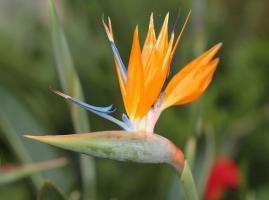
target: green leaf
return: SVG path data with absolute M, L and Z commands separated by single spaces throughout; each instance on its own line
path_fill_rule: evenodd
M 36 131 L 40 134 L 46 130 L 32 114 L 28 108 L 23 103 L 18 97 L 8 91 L 4 88 L 0 86 L 0 102 L 1 106 L 0 113 L 0 136 L 3 140 L 9 146 L 13 153 L 16 158 L 21 163 L 26 163 L 41 162 L 44 160 L 50 160 L 54 159 L 60 155 L 60 151 L 52 148 L 45 145 L 39 145 L 28 140 L 22 137 L 26 132 Z M 39 188 L 43 181 L 44 177 L 52 180 L 65 189 L 70 188 L 74 181 L 74 177 L 70 174 L 70 169 L 66 168 L 63 169 L 59 169 L 44 173 L 36 173 L 31 176 L 31 180 L 32 180 L 36 188 Z
M 45 182 L 41 189 L 39 193 L 38 200 L 67 200 L 67 198 L 55 185 L 50 182 Z
M 207 182 L 207 181 L 211 167 L 215 157 L 215 143 L 213 130 L 212 130 L 208 128 L 205 131 L 205 135 L 206 139 L 205 144 L 205 149 L 203 154 L 201 155 L 200 156 L 200 161 L 197 165 L 197 187 L 199 195 L 202 199 L 204 193 Z
M 72 57 L 66 39 L 65 35 L 59 21 L 56 10 L 53 0 L 50 0 L 50 14 L 52 26 L 52 34 L 53 46 L 58 74 L 60 79 L 61 85 L 65 93 L 78 99 L 83 100 L 84 98 L 79 78 L 74 66 Z M 77 132 L 82 132 L 89 131 L 89 122 L 87 114 L 85 109 L 80 108 L 80 107 L 73 104 L 68 104 L 70 107 L 71 115 L 75 128 Z
M 4 113 L 0 111 L 0 129 L 4 135 L 4 137 L 11 148 L 15 154 L 15 155 L 20 161 L 25 162 L 32 162 L 32 159 L 28 151 L 23 143 L 20 138 L 15 129 L 11 124 L 11 123 Z M 37 188 L 40 183 L 41 183 L 42 179 L 43 178 L 39 175 L 36 175 L 31 177 L 33 182 Z
M 54 0 L 49 0 L 50 6 L 50 15 L 52 27 L 52 38 L 55 57 L 56 65 L 62 88 L 63 88 L 64 92 L 83 101 L 84 97 L 80 81 L 78 75 L 74 66 L 73 60 L 68 45 L 65 35 L 58 18 L 57 13 L 54 2 Z M 82 175 L 84 199 L 90 199 L 92 200 L 96 198 L 95 185 L 96 176 L 95 175 L 95 161 L 91 158 L 86 158 L 85 156 L 81 156 L 80 163 Z M 86 132 L 90 130 L 89 121 L 86 111 L 78 106 L 69 103 L 69 107 L 71 114 L 72 121 L 76 132 Z
M 0 169 L 0 185 L 10 183 L 18 180 L 38 172 L 55 168 L 61 167 L 67 164 L 67 160 L 63 158 L 61 159 L 53 160 L 45 162 L 32 164 L 26 164 L 18 166 L 12 165 L 1 166 Z

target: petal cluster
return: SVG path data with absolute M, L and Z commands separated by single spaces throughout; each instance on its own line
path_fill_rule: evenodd
M 117 119 L 112 116 L 113 110 L 112 105 L 104 107 L 93 106 L 84 102 L 57 91 L 55 93 L 76 104 L 118 125 L 128 131 L 144 131 L 152 134 L 157 121 L 162 111 L 167 108 L 176 105 L 181 105 L 192 102 L 201 96 L 211 82 L 214 73 L 219 62 L 219 58 L 214 58 L 222 43 L 217 44 L 197 58 L 187 64 L 177 73 L 172 78 L 165 89 L 162 88 L 169 74 L 171 63 L 180 40 L 190 15 L 190 12 L 178 36 L 175 38 L 173 31 L 170 35 L 168 29 L 169 14 L 167 14 L 157 37 L 155 31 L 153 13 L 150 17 L 148 30 L 145 41 L 141 49 L 140 44 L 138 27 L 135 28 L 128 66 L 126 67 L 115 44 L 110 17 L 107 25 L 103 19 L 103 24 L 111 46 L 114 56 L 115 65 L 121 91 L 123 101 L 127 114 L 122 114 L 122 121 Z
M 167 163 L 172 165 L 179 171 L 184 168 L 185 163 L 184 154 L 175 145 L 165 138 L 154 133 L 154 127 L 162 111 L 167 108 L 174 105 L 182 105 L 193 101 L 203 94 L 211 80 L 219 61 L 218 58 L 214 58 L 222 44 L 217 44 L 200 56 L 183 67 L 168 83 L 166 89 L 163 90 L 163 86 L 169 73 L 170 65 L 190 15 L 190 12 L 181 31 L 176 38 L 173 31 L 170 35 L 168 29 L 169 14 L 166 15 L 162 26 L 157 36 L 155 32 L 153 14 L 151 15 L 147 34 L 142 49 L 140 45 L 138 26 L 135 28 L 128 66 L 126 67 L 115 44 L 114 39 L 111 22 L 108 17 L 108 25 L 102 20 L 113 52 L 116 69 L 122 96 L 127 115 L 123 114 L 121 120 L 115 118 L 111 115 L 115 110 L 112 105 L 103 107 L 90 105 L 75 98 L 57 91 L 53 91 L 67 100 L 80 106 L 99 116 L 104 118 L 122 127 L 126 131 L 108 131 L 62 136 L 25 136 L 33 139 L 66 149 L 99 157 L 114 159 L 114 160 L 140 162 L 145 163 Z
M 115 63 L 121 90 L 123 101 L 128 115 L 131 120 L 139 120 L 146 116 L 158 101 L 161 100 L 161 110 L 174 105 L 180 105 L 188 103 L 196 99 L 201 96 L 209 84 L 219 61 L 219 59 L 214 57 L 221 46 L 220 43 L 216 45 L 206 52 L 182 68 L 182 70 L 177 73 L 168 84 L 166 89 L 162 93 L 162 89 L 170 69 L 171 62 L 190 14 L 188 16 L 179 35 L 175 39 L 173 31 L 169 36 L 168 26 L 169 14 L 167 14 L 157 38 L 155 32 L 153 15 L 151 15 L 147 34 L 142 50 L 141 50 L 137 26 L 134 32 L 133 41 L 127 70 L 120 57 L 119 51 L 117 49 L 114 41 L 111 23 L 110 19 L 108 19 L 108 25 L 104 24 L 106 32 L 110 41 L 114 56 Z

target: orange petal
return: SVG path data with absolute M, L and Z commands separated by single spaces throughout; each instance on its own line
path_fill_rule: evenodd
M 125 106 L 126 104 L 126 90 L 124 80 L 122 78 L 120 70 L 118 65 L 115 59 L 114 60 L 115 64 L 118 78 L 121 92 L 122 97 L 124 104 Z
M 140 102 L 138 107 L 137 114 L 138 117 L 143 117 L 149 110 L 156 101 L 160 94 L 167 75 L 167 71 L 169 70 L 170 59 L 170 55 L 173 45 L 174 37 L 173 33 L 172 35 L 169 44 L 168 49 L 159 68 L 155 67 L 160 71 L 156 71 L 156 72 L 149 83 L 144 85 L 143 91 Z
M 155 74 L 156 73 L 151 73 L 154 71 L 159 70 L 162 64 L 162 61 L 164 57 L 168 47 L 168 27 L 169 13 L 168 13 L 165 18 L 160 32 L 158 38 L 152 51 L 149 58 L 147 63 L 145 67 L 145 78 L 146 83 L 152 79 Z
M 130 57 L 129 61 L 126 88 L 126 105 L 125 103 L 126 110 L 128 114 L 131 119 L 135 118 L 135 115 L 141 95 L 141 91 L 143 80 L 143 67 L 141 53 L 140 45 L 138 35 L 138 28 L 136 27 L 134 34 L 132 48 Z
M 206 66 L 207 70 L 206 68 L 203 73 L 199 74 L 200 77 L 199 78 L 196 82 L 197 82 L 197 86 L 188 96 L 187 94 L 185 98 L 183 98 L 176 103 L 177 105 L 181 105 L 189 103 L 195 100 L 201 96 L 206 89 L 210 83 L 212 79 L 214 73 L 219 62 L 219 59 L 217 58 L 210 62 L 208 66 Z
M 214 72 L 216 67 L 218 63 L 218 59 L 211 61 L 214 56 L 222 45 L 223 44 L 219 43 L 193 61 L 188 64 L 179 72 L 175 75 L 169 83 L 165 91 L 165 95 L 163 101 L 163 107 L 166 108 L 173 105 L 179 105 L 191 102 L 200 96 L 209 84 Z
M 165 18 L 160 32 L 158 36 L 158 38 L 156 44 L 156 48 L 157 46 L 159 50 L 164 50 L 161 52 L 163 52 L 167 49 L 168 45 L 168 26 L 169 18 L 169 14 L 168 12 Z
M 146 66 L 152 51 L 156 42 L 156 38 L 155 34 L 154 25 L 153 12 L 150 17 L 150 21 L 147 36 L 143 47 L 142 54 L 142 58 L 144 68 Z

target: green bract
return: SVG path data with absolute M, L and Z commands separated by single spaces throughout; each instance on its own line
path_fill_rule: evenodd
M 112 131 L 104 131 L 102 132 L 96 132 L 80 134 L 65 135 L 45 136 L 27 136 L 27 137 L 47 143 L 56 146 L 66 149 L 86 154 L 104 158 L 107 158 L 120 161 L 128 161 L 144 163 L 166 163 L 170 164 L 180 170 L 183 168 L 184 162 L 184 156 L 182 152 L 171 142 L 165 138 L 159 135 L 151 133 L 141 132 Z

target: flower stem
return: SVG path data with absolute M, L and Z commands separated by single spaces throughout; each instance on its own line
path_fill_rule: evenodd
M 188 200 L 199 200 L 198 195 L 195 183 L 193 177 L 192 172 L 186 159 L 185 161 L 184 168 L 180 176 L 180 181 L 182 185 L 184 194 L 185 194 L 185 199 Z

